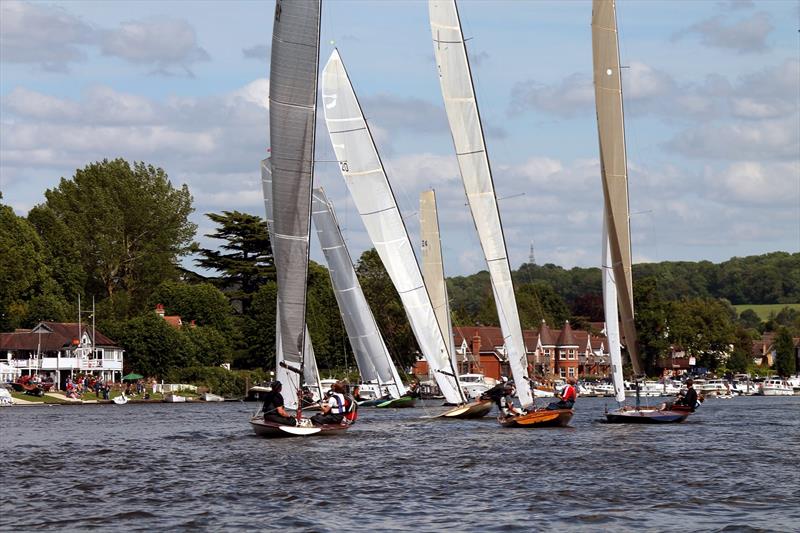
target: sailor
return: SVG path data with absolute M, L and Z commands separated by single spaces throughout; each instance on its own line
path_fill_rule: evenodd
M 415 380 L 410 385 L 405 395 L 412 398 L 420 398 L 419 382 Z M 387 392 L 388 395 L 388 389 Z
M 686 387 L 686 391 L 681 390 L 678 395 L 678 396 L 673 405 L 682 405 L 690 408 L 691 412 L 694 412 L 697 406 L 699 405 L 697 393 L 693 387 L 693 379 L 687 379 L 685 383 Z
M 336 381 L 327 394 L 327 401 L 322 404 L 321 408 L 321 412 L 313 416 L 310 420 L 314 425 L 337 424 L 341 423 L 346 412 L 346 400 L 344 395 L 345 387 L 341 381 Z
M 271 385 L 271 391 L 266 394 L 262 410 L 265 421 L 278 423 L 282 425 L 293 426 L 297 425 L 297 419 L 290 416 L 284 407 L 284 400 L 281 392 L 283 384 L 279 381 L 274 381 Z
M 506 417 L 520 414 L 524 414 L 515 408 L 513 402 L 513 396 L 516 391 L 513 381 L 509 381 L 506 377 L 502 377 L 500 382 L 490 389 L 486 391 L 481 395 L 480 400 L 491 400 L 495 402 L 502 416 Z
M 569 378 L 565 387 L 557 395 L 559 401 L 550 403 L 547 408 L 548 410 L 565 409 L 570 409 L 574 406 L 577 396 L 576 382 L 575 378 Z

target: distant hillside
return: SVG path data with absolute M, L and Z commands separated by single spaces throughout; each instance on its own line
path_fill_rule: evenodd
M 733 306 L 740 315 L 745 309 L 752 309 L 762 321 L 767 321 L 772 314 L 776 314 L 786 307 L 800 311 L 800 303 L 794 304 L 770 304 L 758 305 L 742 304 Z

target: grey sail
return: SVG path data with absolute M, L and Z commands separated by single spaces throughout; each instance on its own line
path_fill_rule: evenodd
M 522 405 L 527 406 L 533 401 L 528 382 L 528 361 L 517 307 L 504 235 L 488 157 L 464 39 L 455 0 L 429 0 L 429 14 L 435 55 L 443 97 L 460 171 L 474 222 L 488 268 L 509 364 L 517 385 L 517 393 Z
M 643 371 L 638 354 L 637 335 L 634 320 L 631 243 L 630 234 L 627 165 L 624 129 L 623 105 L 615 4 L 612 0 L 593 0 L 592 20 L 593 68 L 604 206 L 605 225 L 607 229 L 612 267 L 618 295 L 619 311 L 625 344 L 631 359 L 634 373 L 639 377 Z M 606 316 L 607 323 L 615 318 Z
M 441 391 L 449 403 L 458 404 L 466 401 L 458 381 L 457 370 L 450 359 L 444 338 L 441 334 L 406 228 L 368 126 L 338 52 L 334 50 L 323 72 L 322 94 L 326 122 L 333 147 L 343 176 L 366 229 L 401 299 L 415 337 Z
M 277 274 L 280 335 L 285 364 L 298 369 L 304 366 L 303 350 L 305 342 L 306 287 L 308 270 L 311 192 L 313 177 L 320 21 L 320 0 L 278 0 L 276 4 L 271 56 L 269 102 L 273 208 L 274 218 L 272 244 Z
M 421 231 L 422 271 L 426 287 L 433 306 L 437 321 L 448 346 L 453 365 L 458 368 L 459 363 L 455 349 L 449 302 L 444 272 L 435 191 L 430 190 L 420 193 L 420 227 Z
M 290 409 L 296 409 L 298 404 L 297 392 L 298 386 L 298 375 L 281 365 L 281 361 L 285 363 L 280 332 L 280 306 L 277 306 L 276 315 L 276 346 L 275 350 L 276 364 L 276 379 L 289 386 L 284 387 L 282 394 L 284 398 L 285 406 Z M 263 159 L 261 163 L 262 186 L 265 206 L 266 219 L 271 243 L 274 239 L 273 224 L 272 187 L 271 164 L 270 159 Z M 304 378 L 305 383 L 314 388 L 321 394 L 321 387 L 319 373 L 317 367 L 310 336 L 306 327 L 303 356 L 305 362 L 303 366 Z
M 362 381 L 380 384 L 379 390 L 388 389 L 392 398 L 398 398 L 404 394 L 405 390 L 360 285 L 331 203 L 322 188 L 315 188 L 313 192 L 312 209 L 312 217 L 323 252 L 325 256 L 335 295 L 348 337 L 355 356 Z

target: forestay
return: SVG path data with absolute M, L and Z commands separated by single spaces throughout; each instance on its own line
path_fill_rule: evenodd
M 276 304 L 276 346 L 275 350 L 276 366 L 276 379 L 287 385 L 283 389 L 282 394 L 287 408 L 296 410 L 298 403 L 297 391 L 299 383 L 299 375 L 280 365 L 284 360 L 280 330 L 280 306 Z M 271 243 L 274 238 L 273 223 L 271 162 L 269 158 L 261 161 L 261 167 L 262 185 L 265 207 L 266 220 Z M 310 336 L 306 327 L 304 338 L 304 346 L 303 357 L 305 362 L 303 369 L 305 383 L 316 387 L 320 395 L 322 390 Z M 275 253 L 273 249 L 273 258 Z
M 362 381 L 379 383 L 381 390 L 387 387 L 392 398 L 398 398 L 404 394 L 405 390 L 360 285 L 349 253 L 347 249 L 332 205 L 322 188 L 315 188 L 313 192 L 312 205 L 312 218 L 327 264 L 336 299 L 357 363 Z
M 271 57 L 269 103 L 271 152 L 273 181 L 272 194 L 274 205 L 274 237 L 272 244 L 277 274 L 280 335 L 284 360 L 295 367 L 301 367 L 305 333 L 306 289 L 309 247 L 311 188 L 313 179 L 315 126 L 319 42 L 320 0 L 278 0 L 276 4 Z
M 592 35 L 594 80 L 605 216 L 610 248 L 611 262 L 617 287 L 619 308 L 626 347 L 630 356 L 634 372 L 638 377 L 643 373 L 638 354 L 637 335 L 634 320 L 631 247 L 629 217 L 628 185 L 621 80 L 615 5 L 612 0 L 594 0 L 592 16 Z
M 401 299 L 416 339 L 442 393 L 450 404 L 464 402 L 463 394 L 457 383 L 457 374 L 451 364 L 444 339 L 439 328 L 410 240 L 370 132 L 338 52 L 334 50 L 323 71 L 322 94 L 326 122 L 334 149 L 344 178 L 370 237 Z
M 527 357 L 518 313 L 502 226 L 498 207 L 465 45 L 455 1 L 429 0 L 429 11 L 435 54 L 443 97 L 460 170 L 472 215 L 487 264 L 509 363 L 515 380 L 520 401 L 523 407 L 533 402 L 527 379 Z
M 453 338 L 450 310 L 443 264 L 435 191 L 431 190 L 420 193 L 420 215 L 422 266 L 423 277 L 431 300 L 438 323 L 447 344 L 453 364 L 458 369 L 458 361 Z

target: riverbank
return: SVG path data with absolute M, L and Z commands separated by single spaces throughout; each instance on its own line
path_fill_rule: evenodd
M 14 403 L 7 407 L 20 406 L 53 405 L 85 405 L 108 404 L 115 405 L 113 399 L 115 397 L 120 396 L 120 394 L 112 394 L 110 399 L 94 398 L 87 394 L 85 399 L 75 399 L 69 398 L 61 392 L 50 392 L 46 393 L 42 396 L 34 396 L 14 391 L 11 393 Z M 152 394 L 148 399 L 140 397 L 128 397 L 127 403 L 137 404 L 142 403 L 210 403 L 197 396 L 187 395 L 182 395 L 186 401 L 176 402 L 168 402 L 164 400 L 164 395 L 160 393 Z

